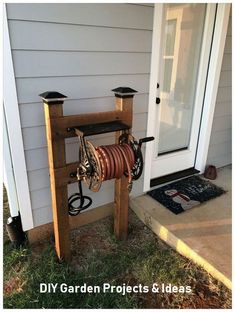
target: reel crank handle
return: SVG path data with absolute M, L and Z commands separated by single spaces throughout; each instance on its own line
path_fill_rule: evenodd
M 142 143 L 146 143 L 154 140 L 155 139 L 152 135 L 151 137 L 146 137 L 139 140 L 139 146 L 141 149 Z

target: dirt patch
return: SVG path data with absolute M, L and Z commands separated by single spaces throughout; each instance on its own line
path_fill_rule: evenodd
M 72 263 L 75 267 L 79 267 L 85 264 L 91 255 L 95 253 L 98 249 L 101 252 L 109 251 L 112 250 L 112 246 L 109 233 L 110 225 L 110 218 L 106 218 L 101 222 L 97 222 L 92 225 L 83 226 L 82 228 L 72 231 L 71 236 Z
M 188 295 L 182 295 L 181 298 L 177 295 L 172 293 L 168 294 L 159 293 L 157 294 L 150 291 L 146 293 L 139 294 L 138 299 L 138 303 L 140 308 L 147 309 L 170 309 L 168 308 L 176 309 L 174 308 L 183 309 L 217 309 L 226 308 L 226 304 L 222 305 L 221 299 L 216 292 L 211 290 L 209 284 L 205 284 L 202 282 L 197 282 L 195 285 L 191 286 L 193 290 L 193 293 Z M 117 280 L 120 284 L 124 283 L 131 286 L 138 285 L 140 281 L 131 275 L 126 275 Z
M 14 292 L 21 292 L 23 291 L 23 287 L 25 283 L 18 277 L 13 277 L 9 279 L 4 285 L 3 291 L 5 296 L 11 295 Z

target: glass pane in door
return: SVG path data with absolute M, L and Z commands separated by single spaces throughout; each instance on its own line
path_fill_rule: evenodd
M 160 95 L 161 101 L 161 108 L 160 125 L 158 154 L 162 154 L 188 148 L 190 140 L 191 128 L 194 108 L 197 103 L 195 103 L 195 95 L 197 84 L 197 79 L 203 33 L 206 8 L 206 4 L 186 4 L 166 4 L 166 8 L 163 44 L 163 54 L 162 59 Z

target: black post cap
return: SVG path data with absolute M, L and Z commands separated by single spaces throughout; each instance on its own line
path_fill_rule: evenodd
M 134 96 L 134 94 L 138 92 L 138 91 L 135 90 L 131 88 L 127 87 L 120 87 L 110 90 L 114 92 L 116 97 L 123 98 L 130 98 Z
M 45 92 L 44 92 L 38 95 L 43 99 L 43 101 L 49 104 L 59 104 L 63 103 L 63 101 L 68 97 L 56 91 L 47 91 Z

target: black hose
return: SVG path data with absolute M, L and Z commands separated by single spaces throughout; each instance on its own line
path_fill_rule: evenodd
M 68 199 L 68 203 L 69 215 L 74 216 L 78 215 L 81 211 L 87 209 L 92 203 L 92 199 L 88 196 L 84 196 L 82 191 L 82 187 L 81 180 L 79 180 L 78 183 L 79 193 L 75 193 L 71 195 Z M 74 206 L 73 203 L 77 202 L 75 201 L 80 201 L 80 202 L 78 206 Z M 85 204 L 85 200 L 89 201 Z

